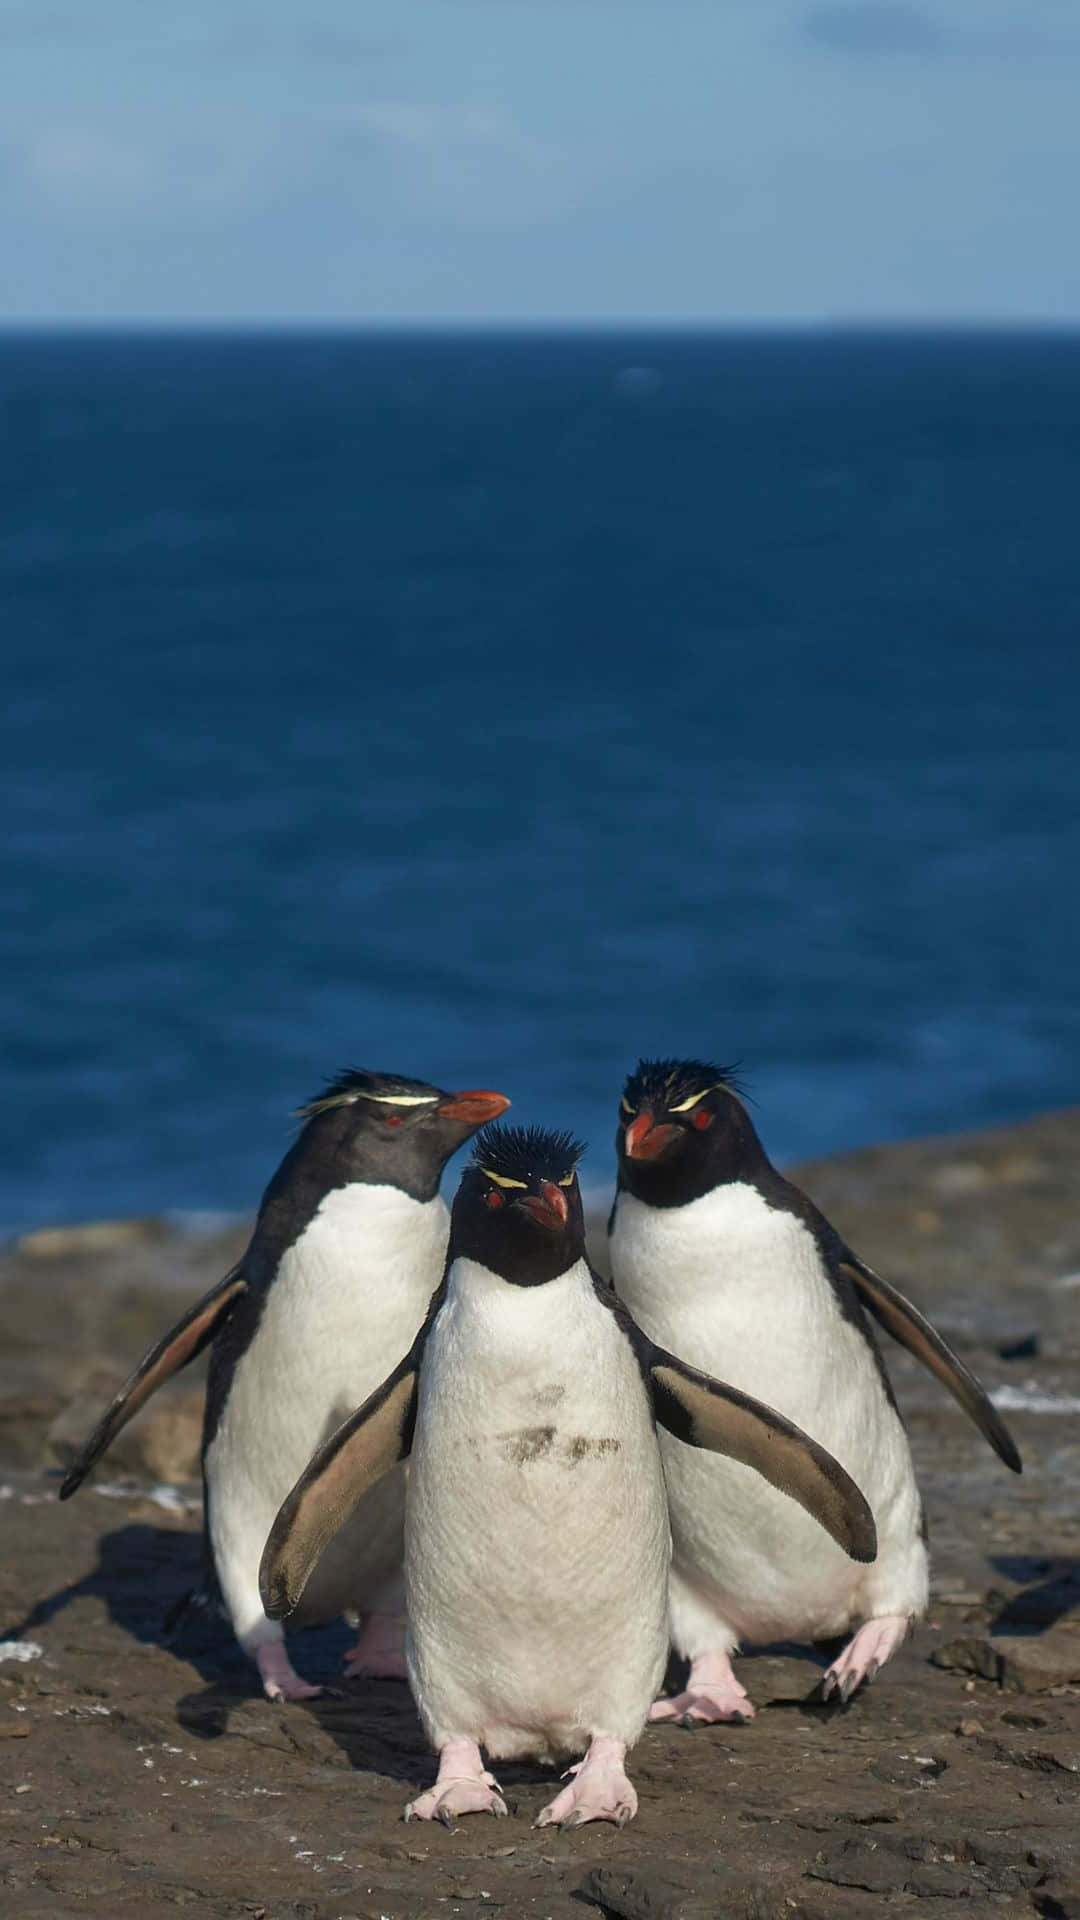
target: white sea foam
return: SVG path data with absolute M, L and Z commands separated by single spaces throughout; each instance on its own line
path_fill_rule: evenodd
M 197 1511 L 202 1505 L 201 1496 L 184 1494 L 179 1488 L 167 1483 L 161 1483 L 149 1489 L 126 1482 L 107 1482 L 93 1483 L 91 1491 L 102 1497 L 118 1499 L 134 1500 L 145 1499 L 168 1511 L 176 1512 Z
M 990 1397 L 995 1407 L 1001 1411 L 1059 1415 L 1080 1413 L 1080 1398 L 1068 1395 L 1052 1393 L 1040 1388 L 1032 1381 L 1026 1381 L 1020 1386 L 1006 1385 L 992 1391 Z

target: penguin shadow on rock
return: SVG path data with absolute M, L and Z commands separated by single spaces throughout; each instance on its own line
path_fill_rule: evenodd
M 987 1595 L 987 1604 L 994 1610 L 989 1629 L 996 1635 L 1033 1636 L 1046 1631 L 1069 1614 L 1080 1615 L 1080 1557 L 1055 1555 L 1037 1556 L 990 1556 L 989 1563 L 997 1573 L 1012 1581 L 1021 1583 L 1018 1591 L 1010 1595 L 992 1587 Z
M 97 1566 L 80 1580 L 67 1583 L 37 1602 L 18 1623 L 4 1631 L 19 1638 L 54 1619 L 79 1599 L 94 1597 L 104 1600 L 111 1621 L 138 1642 L 170 1648 L 172 1644 L 171 1620 L 178 1617 L 204 1579 L 205 1567 L 201 1537 L 197 1532 L 133 1522 L 101 1536 Z M 228 1652 L 227 1634 L 222 1630 L 222 1651 Z M 205 1617 L 208 1609 L 197 1609 Z
M 227 1686 L 236 1699 L 257 1692 L 257 1674 L 236 1642 L 218 1598 L 202 1535 L 192 1530 L 132 1522 L 100 1536 L 98 1565 L 88 1574 L 40 1600 L 10 1632 L 20 1636 L 48 1623 L 81 1598 L 94 1597 L 104 1601 L 111 1622 L 140 1644 L 156 1646 L 190 1661 L 207 1681 Z M 306 1637 L 314 1642 L 321 1636 L 312 1633 Z
M 24 1638 L 85 1597 L 103 1600 L 110 1621 L 139 1645 L 159 1648 L 195 1670 L 203 1684 L 174 1698 L 176 1720 L 194 1740 L 215 1740 L 229 1733 L 234 1721 L 256 1739 L 261 1728 L 285 1727 L 301 1757 L 325 1758 L 326 1743 L 319 1732 L 330 1736 L 354 1768 L 379 1772 L 412 1784 L 424 1770 L 426 1746 L 407 1684 L 395 1679 L 340 1680 L 343 1654 L 353 1636 L 345 1620 L 296 1632 L 293 1642 L 306 1667 L 327 1690 L 308 1701 L 283 1703 L 266 1701 L 256 1669 L 236 1641 L 207 1564 L 203 1539 L 198 1532 L 133 1521 L 104 1534 L 99 1543 L 99 1561 L 90 1573 L 44 1597 L 18 1621 L 4 1626 L 0 1637 Z M 101 1676 L 107 1683 L 121 1671 L 122 1649 L 104 1662 Z

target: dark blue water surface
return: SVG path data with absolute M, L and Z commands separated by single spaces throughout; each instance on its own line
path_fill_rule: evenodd
M 1080 338 L 1058 337 L 8 337 L 0 343 L 3 625 L 4 1027 L 0 1225 L 161 1209 L 247 1208 L 290 1138 L 289 1110 L 348 1061 L 512 1093 L 519 1118 L 574 1125 L 592 1142 L 592 1177 L 605 1178 L 621 1077 L 641 1050 L 741 1060 L 767 1144 L 782 1158 L 897 1136 L 1003 1122 L 1076 1098 L 1080 545 Z

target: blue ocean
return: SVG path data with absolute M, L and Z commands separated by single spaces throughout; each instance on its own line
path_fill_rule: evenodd
M 510 1092 L 517 1118 L 572 1126 L 589 1141 L 588 1178 L 607 1179 L 620 1081 L 639 1054 L 691 1053 L 741 1068 L 765 1142 L 781 1161 L 904 1136 L 1006 1123 L 1077 1098 L 1078 693 L 1080 689 L 1080 336 L 825 334 L 8 335 L 0 339 L 4 1046 L 0 1227 L 110 1216 L 248 1210 L 293 1134 L 292 1109 L 346 1063 Z

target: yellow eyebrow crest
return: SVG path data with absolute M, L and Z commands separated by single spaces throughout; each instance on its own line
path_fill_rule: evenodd
M 428 1095 L 411 1095 L 399 1093 L 380 1094 L 371 1092 L 360 1092 L 357 1097 L 392 1106 L 410 1107 L 434 1103 L 438 1097 L 434 1094 Z
M 620 1104 L 622 1111 L 628 1115 L 633 1114 L 635 1110 L 623 1096 Z
M 487 1168 L 480 1168 L 481 1172 L 496 1185 L 502 1188 L 527 1190 L 527 1182 L 500 1175 Z
M 688 1111 L 696 1105 L 710 1093 L 717 1090 L 721 1090 L 719 1082 L 717 1084 L 693 1095 L 679 1105 L 669 1107 L 668 1111 L 672 1113 L 680 1113 Z
M 573 1183 L 576 1174 L 572 1171 L 570 1174 L 559 1180 L 557 1184 L 561 1187 L 570 1187 Z

